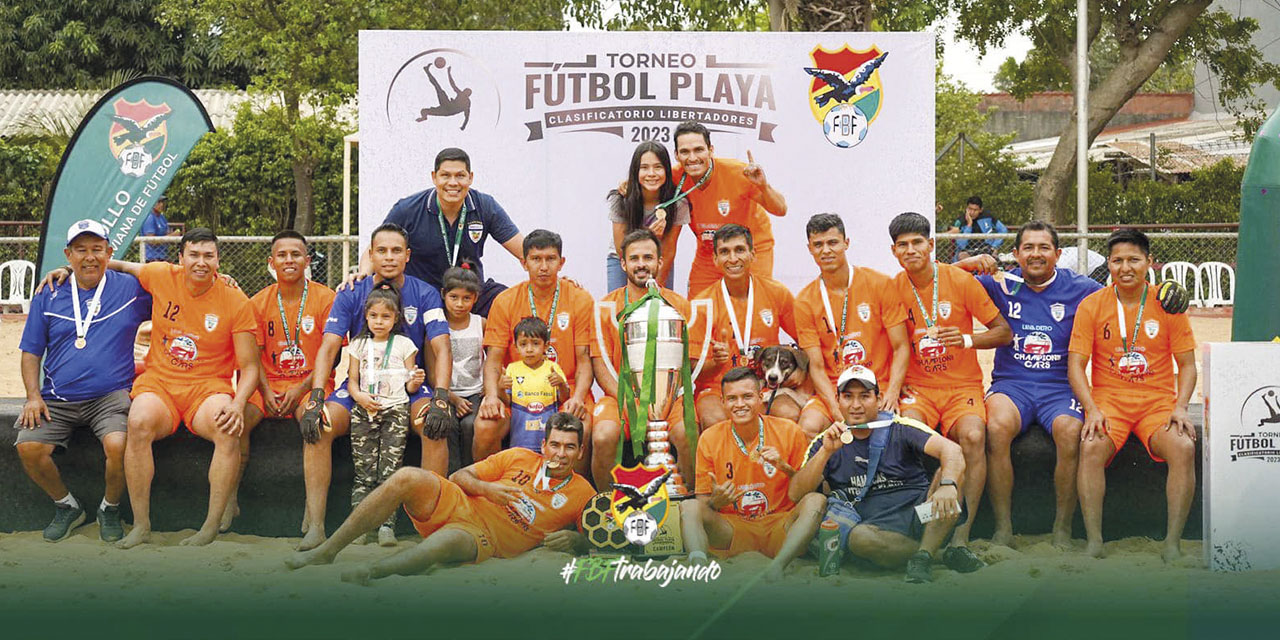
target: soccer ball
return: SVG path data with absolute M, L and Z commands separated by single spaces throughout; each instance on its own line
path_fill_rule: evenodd
M 829 142 L 840 148 L 851 148 L 861 143 L 866 137 L 868 130 L 868 119 L 864 112 L 856 105 L 846 104 L 840 104 L 828 111 L 823 121 L 823 131 Z
M 437 57 L 434 61 L 434 65 L 438 68 L 444 69 L 446 62 L 445 57 Z
M 596 494 L 584 509 L 581 516 L 579 524 L 582 532 L 596 549 L 606 550 L 623 550 L 629 546 L 624 532 L 616 523 L 611 512 L 611 492 Z

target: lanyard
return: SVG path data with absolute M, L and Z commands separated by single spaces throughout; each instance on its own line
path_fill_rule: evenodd
M 1124 353 L 1128 354 L 1131 350 L 1127 339 L 1125 314 L 1123 306 L 1119 299 L 1118 290 L 1116 290 L 1116 295 L 1117 315 Z M 1136 348 L 1140 328 L 1147 295 L 1148 287 L 1144 284 L 1143 290 L 1140 298 L 1139 307 L 1133 331 L 1134 339 L 1132 347 Z
M 710 159 L 708 169 L 693 187 L 686 191 L 682 191 L 687 177 L 687 173 L 682 174 L 681 179 L 676 188 L 677 195 L 665 202 L 658 204 L 654 209 L 665 208 L 676 203 L 685 198 L 690 194 L 703 186 L 708 181 L 712 174 L 714 169 L 714 159 Z
M 388 366 L 395 336 L 395 334 L 390 334 L 387 339 L 384 356 L 380 364 L 379 369 L 386 370 Z M 373 348 L 374 344 L 373 337 L 369 336 L 366 348 L 366 359 L 369 364 L 371 372 L 373 371 L 373 357 L 374 353 Z M 376 394 L 377 385 L 377 381 L 371 381 L 369 385 L 369 394 Z
M 753 458 L 758 457 L 763 447 L 764 436 L 763 429 L 763 419 L 758 417 L 758 436 L 754 454 L 748 452 L 746 445 L 731 424 L 730 430 L 738 447 L 743 454 Z
M 573 478 L 573 473 L 571 473 L 552 488 L 550 485 L 551 476 L 549 474 L 549 470 L 545 459 L 536 477 L 539 480 L 534 484 L 541 484 L 540 489 L 554 493 L 559 491 L 567 485 Z
M 447 237 L 447 228 L 444 219 L 444 213 L 437 194 L 436 201 L 439 212 L 438 217 L 442 240 L 444 247 L 447 260 L 450 267 L 455 266 L 460 258 L 460 250 L 464 227 L 466 226 L 467 212 L 465 201 L 465 197 L 462 204 L 453 246 L 451 251 L 448 244 Z
M 749 284 L 747 300 L 747 315 L 745 323 L 745 338 L 740 328 L 730 295 L 722 278 L 720 282 L 723 300 L 726 306 L 734 337 L 739 350 L 739 354 L 746 355 L 748 342 L 751 338 L 754 315 L 754 278 L 749 276 Z
M 285 307 L 278 285 L 276 293 L 279 314 L 287 347 L 291 347 L 299 343 L 302 318 L 308 296 L 309 286 L 309 280 L 303 278 L 303 289 L 292 337 L 290 337 L 289 327 L 285 313 Z
M 95 289 L 94 295 L 88 306 L 86 314 L 82 321 L 79 296 L 79 288 L 74 273 L 72 273 L 70 286 L 73 304 L 74 321 L 76 336 L 75 345 L 76 349 L 83 349 L 87 343 L 85 337 L 93 318 L 100 308 L 100 300 L 107 276 L 105 271 Z
M 939 288 L 937 262 L 933 261 L 933 281 L 932 314 L 925 310 L 923 303 L 919 296 L 914 283 L 908 279 L 913 294 L 922 313 L 922 318 L 925 323 L 927 328 L 933 328 L 937 323 Z
M 549 328 L 550 328 L 555 317 L 561 290 L 561 284 L 558 278 L 550 310 L 546 322 Z M 531 314 L 534 318 L 539 317 L 532 289 L 532 283 L 530 283 L 527 290 Z
M 830 304 L 828 292 L 824 281 L 820 275 L 819 280 L 820 292 L 829 326 L 835 331 L 834 315 Z M 839 328 L 837 336 L 837 344 L 842 340 L 846 329 L 847 314 L 849 303 L 849 294 L 847 288 L 846 289 Z

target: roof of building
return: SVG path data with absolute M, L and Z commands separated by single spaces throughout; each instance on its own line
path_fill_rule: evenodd
M 1199 117 L 1172 121 L 1160 121 L 1104 131 L 1090 146 L 1088 154 L 1091 163 L 1126 157 L 1143 166 L 1150 166 L 1150 136 L 1154 133 L 1156 137 L 1156 168 L 1158 172 L 1169 174 L 1185 173 L 1214 164 L 1226 157 L 1242 166 L 1247 162 L 1251 145 L 1244 138 L 1244 131 L 1234 119 L 1204 118 Z M 1015 143 L 1007 146 L 1004 150 L 1024 160 L 1023 171 L 1040 172 L 1046 168 L 1059 140 L 1058 136 Z

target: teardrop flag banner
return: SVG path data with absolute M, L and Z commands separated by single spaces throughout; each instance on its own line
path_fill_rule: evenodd
M 47 203 L 41 235 L 39 275 L 64 263 L 65 234 L 72 224 L 87 217 L 98 220 L 108 229 L 110 242 L 119 255 L 133 241 L 146 217 L 198 140 L 214 127 L 200 100 L 182 84 L 166 78 L 149 76 L 128 81 L 105 94 L 84 117 L 62 156 Z

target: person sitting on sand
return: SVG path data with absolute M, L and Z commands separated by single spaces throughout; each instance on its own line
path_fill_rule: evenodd
M 377 528 L 402 505 L 424 539 L 414 547 L 378 561 L 342 573 L 342 580 L 363 584 L 389 575 L 417 575 L 441 563 L 479 563 L 493 556 L 511 559 L 541 543 L 557 551 L 584 553 L 588 541 L 573 528 L 594 492 L 587 480 L 573 471 L 582 454 L 583 426 L 577 417 L 560 411 L 549 419 L 540 454 L 518 447 L 494 454 L 445 478 L 432 471 L 407 467 L 400 469 L 364 499 L 331 537 L 314 549 L 297 553 L 285 562 L 291 570 L 308 565 L 332 563 L 337 554 L 358 537 Z
M 799 500 L 825 481 L 832 491 L 826 517 L 840 524 L 844 551 L 886 569 L 906 566 L 907 583 L 932 582 L 932 558 L 962 518 L 959 483 L 964 481 L 965 462 L 960 446 L 917 421 L 879 410 L 880 390 L 873 371 L 855 365 L 842 372 L 836 386 L 843 422 L 835 422 L 811 443 L 804 465 L 793 477 L 789 489 L 791 500 Z M 945 565 L 966 574 L 986 566 L 969 548 L 952 546 L 942 555 Z M 798 515 L 797 526 L 808 527 L 806 539 L 816 532 L 821 513 Z M 931 481 L 922 458 L 926 455 L 939 460 L 941 466 Z M 932 520 L 922 525 L 916 507 L 931 503 Z M 874 470 L 868 470 L 871 458 L 878 460 Z M 867 490 L 868 474 L 874 472 L 874 476 Z M 813 503 L 802 502 L 802 510 Z

